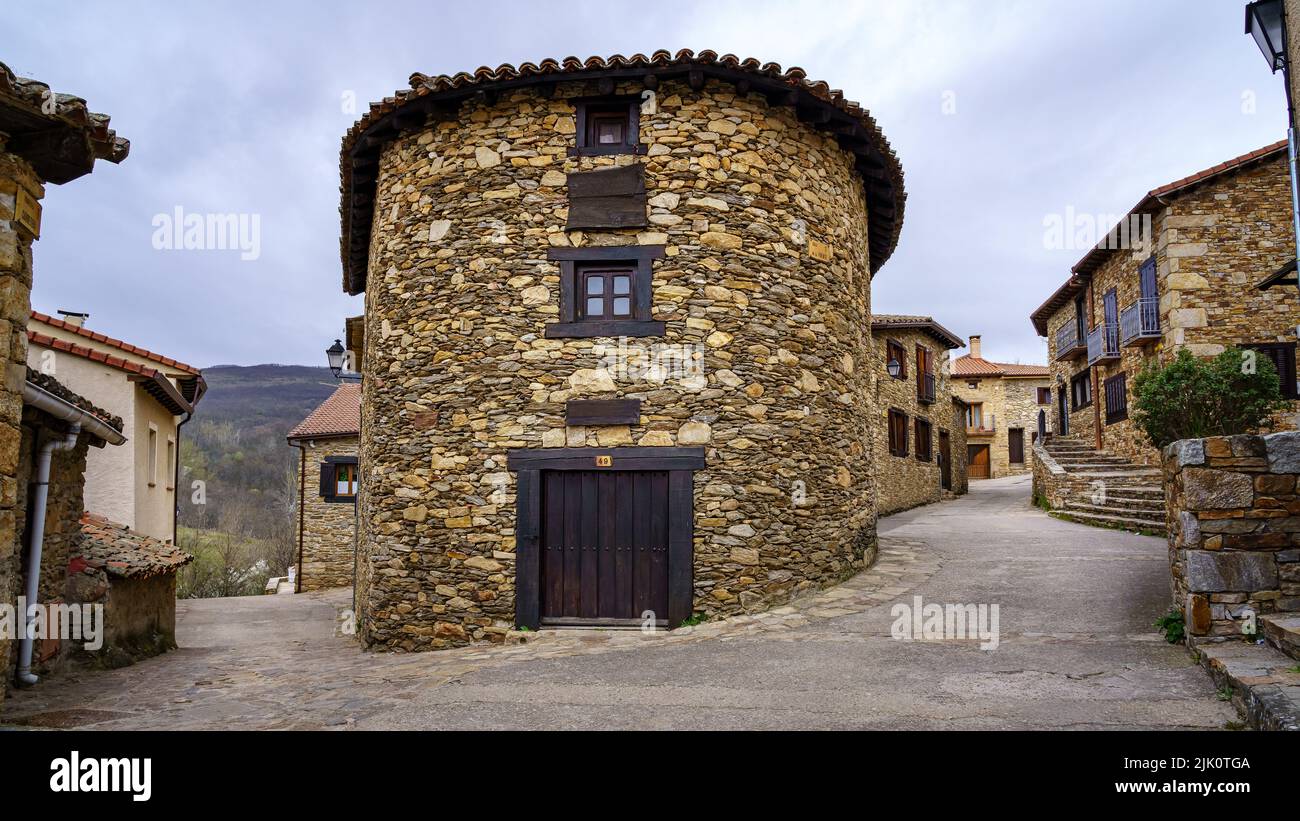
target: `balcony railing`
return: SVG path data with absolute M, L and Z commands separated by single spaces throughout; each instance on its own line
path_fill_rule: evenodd
M 922 403 L 929 404 L 934 402 L 936 397 L 936 377 L 934 373 L 922 373 L 918 382 L 918 401 Z
M 1154 297 L 1140 298 L 1120 312 L 1121 344 L 1125 346 L 1145 344 L 1161 337 L 1159 322 L 1159 299 Z
M 1086 348 L 1084 340 L 1080 339 L 1078 325 L 1076 321 L 1072 319 L 1060 327 L 1056 333 L 1056 342 L 1057 360 L 1072 359 L 1084 352 Z
M 1090 366 L 1095 364 L 1119 359 L 1119 329 L 1113 324 L 1103 322 L 1089 332 L 1087 339 L 1087 361 Z
M 987 420 L 982 418 L 972 419 L 968 417 L 967 422 L 967 436 L 986 436 L 994 434 L 997 430 L 996 423 L 996 415 L 991 415 Z

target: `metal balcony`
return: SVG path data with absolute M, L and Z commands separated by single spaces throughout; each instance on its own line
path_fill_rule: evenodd
M 925 404 L 930 404 L 935 402 L 936 394 L 936 377 L 934 373 L 922 373 L 918 382 L 917 389 L 918 402 Z
M 1089 332 L 1087 339 L 1087 361 L 1089 366 L 1104 362 L 1114 361 L 1120 359 L 1119 342 L 1119 329 L 1115 325 L 1103 322 Z
M 1159 319 L 1159 299 L 1154 297 L 1138 299 L 1120 312 L 1120 340 L 1122 346 L 1141 345 L 1148 344 L 1160 338 L 1161 334 Z
M 1057 329 L 1055 337 L 1056 341 L 1056 360 L 1066 360 L 1073 359 L 1086 353 L 1086 341 L 1080 338 L 1077 322 L 1072 319 Z

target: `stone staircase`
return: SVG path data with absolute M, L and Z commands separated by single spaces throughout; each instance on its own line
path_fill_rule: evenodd
M 1060 518 L 1101 527 L 1108 527 L 1163 536 L 1166 532 L 1164 495 L 1160 469 L 1135 464 L 1122 457 L 1098 450 L 1082 440 L 1069 437 L 1049 436 L 1042 447 L 1064 474 L 1062 498 L 1057 500 L 1052 513 Z

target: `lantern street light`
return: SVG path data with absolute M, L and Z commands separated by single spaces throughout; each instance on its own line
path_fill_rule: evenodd
M 898 378 L 901 372 L 901 364 L 896 358 L 890 358 L 887 364 L 887 370 L 890 376 L 894 378 Z
M 346 352 L 340 340 L 336 339 L 333 344 L 326 351 L 329 367 L 337 380 L 344 368 Z
M 1245 33 L 1251 35 L 1274 73 L 1279 70 L 1283 71 L 1288 113 L 1288 159 L 1292 198 L 1292 216 L 1296 240 L 1295 259 L 1300 271 L 1300 188 L 1297 184 L 1297 148 L 1295 130 L 1295 112 L 1292 94 L 1289 62 L 1287 56 L 1287 23 L 1283 0 L 1256 0 L 1247 4 L 1245 11 Z

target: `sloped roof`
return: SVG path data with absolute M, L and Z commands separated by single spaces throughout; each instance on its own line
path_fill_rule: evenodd
M 359 435 L 360 425 L 360 385 L 353 383 L 346 383 L 339 386 L 332 395 L 286 435 L 289 440 L 336 436 Z
M 451 107 L 472 96 L 536 85 L 585 80 L 644 79 L 650 88 L 661 79 L 684 77 L 701 82 L 708 77 L 741 84 L 750 92 L 766 94 L 773 105 L 790 105 L 810 114 L 810 126 L 830 130 L 846 150 L 855 153 L 868 197 L 871 270 L 874 274 L 894 252 L 901 230 L 906 197 L 901 163 L 869 112 L 824 82 L 808 80 L 803 68 L 782 69 L 779 64 L 705 50 L 697 53 L 684 49 L 674 53 L 662 49 L 648 55 L 552 59 L 516 66 L 481 67 L 473 72 L 432 77 L 418 72 L 410 76 L 410 87 L 374 104 L 344 136 L 341 148 L 341 251 L 344 291 L 354 294 L 364 291 L 379 153 L 384 145 L 407 130 L 423 128 L 426 118 L 441 106 Z
M 1160 205 L 1163 198 L 1178 195 L 1208 180 L 1241 170 L 1255 163 L 1270 159 L 1277 155 L 1285 155 L 1287 140 L 1281 140 L 1150 190 L 1122 219 L 1120 224 L 1136 214 L 1151 212 Z M 1092 274 L 1111 253 L 1117 250 L 1109 240 L 1117 225 L 1080 259 L 1071 269 L 1071 276 L 1041 305 L 1031 315 L 1031 322 L 1040 336 L 1048 334 L 1047 321 L 1051 315 L 1068 303 L 1085 288 Z
M 952 363 L 951 372 L 954 377 L 1048 377 L 1050 373 L 1049 367 L 1042 365 L 1026 365 L 1015 363 L 999 363 L 968 355 L 956 358 Z
M 105 570 L 109 575 L 125 578 L 142 578 L 174 572 L 194 558 L 191 554 L 170 543 L 144 535 L 94 513 L 84 512 L 80 520 L 81 537 L 73 563 L 79 558 L 87 565 Z
M 88 111 L 85 100 L 72 95 L 55 93 L 44 82 L 17 76 L 6 64 L 0 63 L 0 131 L 7 135 L 6 150 L 25 158 L 44 182 L 62 184 L 91 172 L 97 158 L 118 164 L 129 154 L 130 144 L 109 127 L 110 116 Z
M 94 416 L 119 433 L 123 432 L 124 426 L 123 420 L 119 417 L 102 408 L 68 388 L 51 375 L 42 373 L 28 366 L 26 370 L 26 381 L 62 400 Z
M 29 343 L 75 355 L 119 369 L 132 375 L 127 378 L 140 382 L 141 386 L 174 415 L 193 412 L 193 406 L 162 372 L 135 362 L 44 334 L 34 330 L 27 330 Z
M 963 339 L 928 316 L 887 314 L 872 314 L 872 330 L 903 329 L 916 329 L 924 331 L 937 340 L 945 344 L 948 349 L 955 349 L 963 347 L 965 343 Z
M 30 315 L 32 319 L 59 329 L 71 332 L 91 340 L 117 348 L 123 351 L 155 362 L 168 368 L 196 376 L 201 374 L 200 369 L 174 359 L 109 336 L 33 310 Z

